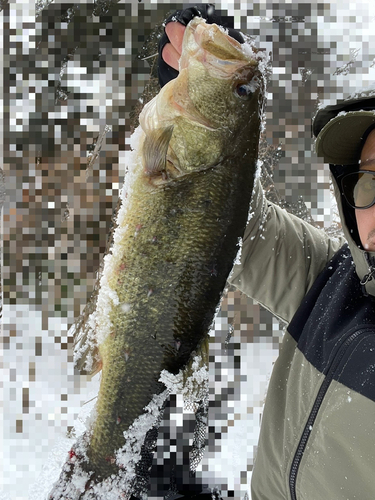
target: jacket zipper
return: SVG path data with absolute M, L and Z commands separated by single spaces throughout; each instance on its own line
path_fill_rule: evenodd
M 289 485 L 291 497 L 292 500 L 297 500 L 296 491 L 296 479 L 300 463 L 315 420 L 321 405 L 329 386 L 333 379 L 333 375 L 338 368 L 343 357 L 352 342 L 356 340 L 359 336 L 365 332 L 368 332 L 368 328 L 364 330 L 360 330 L 350 335 L 338 350 L 328 370 L 325 378 L 320 388 L 311 411 L 303 432 L 292 463 L 289 478 Z

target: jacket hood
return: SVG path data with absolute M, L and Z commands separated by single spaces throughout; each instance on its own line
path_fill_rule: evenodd
M 365 287 L 367 293 L 375 296 L 375 252 L 368 252 L 362 246 L 358 232 L 355 211 L 346 201 L 342 194 L 340 178 L 348 172 L 358 170 L 361 151 L 368 134 L 375 126 L 375 83 L 368 88 L 358 90 L 344 100 L 338 101 L 335 105 L 331 105 L 320 108 L 314 118 L 312 128 L 316 138 L 315 147 L 318 156 L 323 158 L 325 162 L 330 164 L 330 168 L 336 199 L 344 233 L 349 245 L 358 276 Z
M 316 138 L 315 148 L 318 156 L 323 157 L 326 163 L 337 165 L 352 165 L 358 163 L 359 158 L 363 143 L 363 138 L 368 130 L 375 125 L 375 85 L 363 90 L 358 90 L 345 99 L 337 102 L 335 105 L 330 105 L 320 108 L 315 115 L 312 126 L 313 133 Z
M 358 277 L 365 288 L 365 292 L 370 295 L 375 296 L 375 252 L 370 252 L 365 250 L 361 243 L 356 222 L 355 211 L 346 201 L 342 194 L 340 180 L 343 175 L 351 171 L 358 170 L 358 164 L 354 165 L 334 165 L 330 165 L 331 176 L 343 231 L 351 252 Z

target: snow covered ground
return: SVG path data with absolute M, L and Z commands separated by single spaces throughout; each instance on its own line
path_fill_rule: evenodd
M 67 428 L 75 424 L 78 434 L 84 430 L 86 421 L 95 403 L 95 399 L 99 386 L 99 375 L 90 380 L 74 373 L 72 363 L 68 361 L 68 351 L 56 348 L 54 336 L 66 336 L 66 325 L 56 321 L 50 331 L 43 339 L 41 360 L 35 357 L 35 344 L 42 330 L 41 315 L 37 313 L 33 314 L 25 308 L 5 307 L 4 315 L 17 325 L 15 340 L 3 354 L 3 436 L 1 480 L 3 500 L 44 500 L 57 476 L 75 439 L 67 437 Z M 210 432 L 208 448 L 203 460 L 197 470 L 197 477 L 214 487 L 220 487 L 224 496 L 226 491 L 234 491 L 237 498 L 243 497 L 248 487 L 259 430 L 260 418 L 269 373 L 278 351 L 279 325 L 248 300 L 237 292 L 230 292 L 222 311 L 216 316 L 215 335 L 210 345 L 210 398 L 214 404 L 209 413 L 209 428 L 215 427 L 216 438 Z M 177 395 L 170 410 L 170 420 L 163 420 L 155 460 L 158 465 L 170 457 L 171 453 L 179 454 L 175 463 L 182 463 L 182 448 L 168 444 L 163 435 L 169 432 L 169 439 L 186 437 L 183 420 L 193 420 L 192 412 L 184 412 L 182 396 Z M 233 317 L 235 304 L 241 311 L 240 322 L 229 343 L 225 343 Z M 17 428 L 17 418 L 22 422 L 22 433 Z M 31 366 L 36 366 L 35 375 L 30 377 Z M 29 405 L 27 405 L 25 396 L 27 390 Z M 253 324 L 253 317 L 261 324 Z M 190 442 L 194 435 L 190 432 Z

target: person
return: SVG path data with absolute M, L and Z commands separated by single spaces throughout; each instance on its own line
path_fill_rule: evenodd
M 368 90 L 319 110 L 313 121 L 317 155 L 329 164 L 345 238 L 330 239 L 325 233 L 294 216 L 267 200 L 258 180 L 253 192 L 252 207 L 254 213 L 244 234 L 241 263 L 234 267 L 230 283 L 288 323 L 278 358 L 274 366 L 264 407 L 258 448 L 251 483 L 252 500 L 296 500 L 349 499 L 374 500 L 375 494 L 375 301 L 375 91 Z M 188 21 L 197 14 L 220 25 L 211 4 L 181 10 L 166 21 L 164 37 L 159 42 L 159 79 L 162 86 L 177 75 L 183 32 Z

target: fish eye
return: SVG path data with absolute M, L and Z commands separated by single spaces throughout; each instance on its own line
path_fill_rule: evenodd
M 245 84 L 243 83 L 238 85 L 237 85 L 234 90 L 235 95 L 240 98 L 243 99 L 247 99 L 252 96 L 253 93 L 249 84 Z

